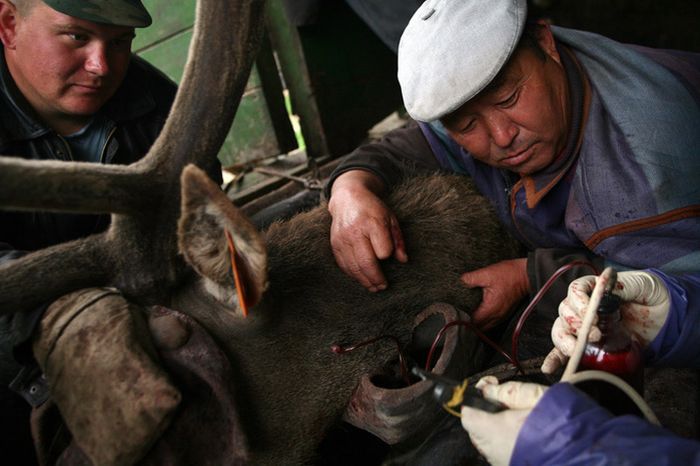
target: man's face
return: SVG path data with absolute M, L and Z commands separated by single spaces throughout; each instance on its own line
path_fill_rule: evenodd
M 125 76 L 130 58 L 131 42 L 134 36 L 133 28 L 101 24 L 75 18 L 58 12 L 38 1 L 36 5 L 25 18 L 8 11 L 9 6 L 4 2 L 0 13 L 3 31 L 3 40 L 8 67 L 18 87 L 40 116 L 47 120 L 49 124 L 57 118 L 80 120 L 90 116 L 100 109 L 115 92 Z M 4 17 L 8 14 L 14 14 L 14 22 Z
M 541 33 L 549 35 L 539 42 L 545 54 L 545 59 L 531 48 L 526 46 L 518 49 L 505 67 L 496 85 L 488 88 L 444 119 L 443 123 L 451 137 L 475 158 L 491 166 L 508 170 L 524 175 L 529 175 L 549 166 L 565 146 L 569 122 L 567 81 L 548 29 Z

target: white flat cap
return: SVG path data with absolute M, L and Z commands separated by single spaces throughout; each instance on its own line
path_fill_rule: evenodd
M 527 11 L 526 0 L 426 0 L 414 14 L 403 33 L 398 48 L 398 77 L 406 110 L 413 119 L 426 122 L 436 120 L 450 113 L 475 96 L 492 81 L 507 61 L 518 44 L 525 22 Z

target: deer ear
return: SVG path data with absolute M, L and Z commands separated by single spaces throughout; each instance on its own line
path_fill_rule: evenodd
M 252 223 L 237 209 L 219 187 L 200 169 L 193 165 L 187 165 L 181 176 L 182 196 L 181 214 L 178 229 L 179 248 L 186 260 L 199 274 L 225 289 L 237 288 L 241 308 L 245 309 L 253 306 L 259 302 L 267 285 L 267 257 L 265 244 L 263 238 Z M 227 239 L 227 232 L 234 246 L 234 254 L 230 251 Z M 236 278 L 232 272 L 232 256 L 235 257 Z

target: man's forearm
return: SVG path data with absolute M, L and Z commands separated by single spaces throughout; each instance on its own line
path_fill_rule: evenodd
M 357 170 L 363 170 L 372 173 L 380 179 L 388 189 L 411 174 L 433 172 L 440 168 L 420 129 L 415 124 L 404 128 L 400 128 L 387 133 L 381 140 L 360 146 L 351 153 L 344 157 L 342 161 L 330 176 L 325 193 L 329 198 L 331 189 L 337 178 L 348 171 Z
M 580 391 L 566 383 L 559 383 L 550 387 L 528 417 L 520 430 L 511 461 L 511 465 L 536 464 L 540 465 L 605 463 L 614 464 L 696 464 L 700 458 L 700 445 L 697 441 L 683 438 L 634 416 L 614 416 Z
M 648 271 L 655 274 L 663 281 L 667 288 L 671 299 L 669 314 L 661 330 L 654 340 L 650 343 L 646 350 L 647 363 L 651 365 L 679 367 L 700 367 L 700 347 L 697 343 L 700 338 L 700 273 L 677 275 L 666 274 L 655 269 L 651 269 Z
M 335 193 L 342 190 L 365 189 L 380 197 L 386 192 L 386 185 L 380 177 L 369 171 L 360 169 L 355 169 L 344 172 L 336 178 L 331 188 L 331 196 Z

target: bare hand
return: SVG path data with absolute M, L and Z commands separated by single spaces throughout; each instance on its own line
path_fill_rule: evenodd
M 408 260 L 403 239 L 397 219 L 376 193 L 381 190 L 381 183 L 372 173 L 361 171 L 349 171 L 337 178 L 333 186 L 332 196 L 328 205 L 332 218 L 330 237 L 331 246 L 337 263 L 342 270 L 372 292 L 386 289 L 387 282 L 378 261 L 392 257 L 403 263 Z
M 462 275 L 461 280 L 468 287 L 479 287 L 483 288 L 482 302 L 472 315 L 473 322 L 481 328 L 486 330 L 493 327 L 505 319 L 514 309 L 518 302 L 528 294 L 529 284 L 526 268 L 527 258 L 502 261 Z

